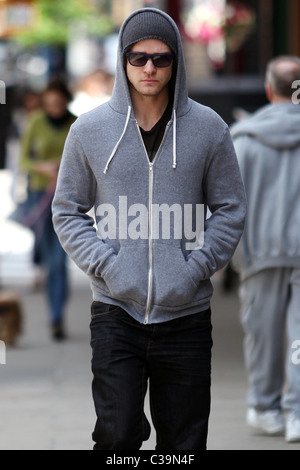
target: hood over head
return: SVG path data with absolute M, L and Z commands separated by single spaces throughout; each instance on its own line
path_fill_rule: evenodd
M 134 43 L 147 39 L 158 39 L 168 44 L 175 53 L 175 62 L 173 65 L 173 75 L 170 82 L 171 89 L 170 93 L 173 99 L 173 111 L 172 115 L 173 133 L 172 165 L 175 170 L 177 167 L 177 118 L 186 114 L 190 110 L 191 104 L 188 95 L 186 80 L 186 71 L 181 38 L 180 33 L 176 24 L 170 16 L 161 10 L 153 8 L 142 8 L 132 13 L 124 22 L 120 29 L 117 56 L 117 62 L 115 83 L 111 99 L 109 102 L 110 106 L 117 112 L 127 117 L 124 120 L 124 129 L 107 162 L 104 172 L 106 174 L 112 160 L 116 154 L 128 127 L 132 114 L 132 102 L 128 82 L 124 58 L 126 52 Z
M 177 55 L 177 36 L 173 27 L 166 17 L 155 11 L 145 9 L 130 17 L 123 29 L 122 38 L 122 45 L 123 53 L 128 52 L 131 47 L 136 43 L 148 39 L 157 39 L 163 41 L 171 48 L 175 55 Z
M 117 61 L 115 83 L 110 104 L 116 111 L 127 115 L 128 111 L 128 106 L 132 106 L 126 72 L 124 65 L 124 55 L 135 43 L 147 39 L 158 39 L 164 42 L 171 48 L 175 55 L 176 66 L 173 68 L 176 75 L 172 81 L 174 84 L 174 110 L 176 110 L 177 116 L 183 115 L 189 110 L 188 96 L 186 80 L 186 71 L 181 38 L 179 30 L 173 19 L 166 13 L 161 10 L 154 8 L 143 8 L 133 12 L 124 22 L 120 29 L 117 56 Z
M 268 146 L 279 150 L 293 148 L 300 146 L 300 106 L 296 105 L 291 102 L 280 102 L 282 103 L 270 104 L 265 106 L 248 118 L 233 125 L 231 129 L 231 134 L 234 139 L 238 137 L 247 135 Z

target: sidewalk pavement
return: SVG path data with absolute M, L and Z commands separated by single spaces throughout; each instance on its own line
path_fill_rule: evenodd
M 91 353 L 89 342 L 89 315 L 91 299 L 91 292 L 87 280 L 81 272 L 72 270 L 72 292 L 67 315 L 68 340 L 62 343 L 54 343 L 49 335 L 44 294 L 42 291 L 34 292 L 26 288 L 22 295 L 24 315 L 24 330 L 16 346 L 7 350 L 7 365 L 0 365 L 0 450 L 92 450 L 91 434 L 95 423 L 95 416 L 91 392 L 91 383 L 92 377 L 90 369 Z M 267 437 L 254 434 L 245 424 L 245 405 L 246 383 L 242 350 L 242 333 L 238 317 L 238 301 L 235 293 L 223 294 L 220 287 L 220 276 L 214 277 L 215 291 L 212 307 L 214 331 L 212 390 L 212 406 L 208 442 L 208 450 L 300 450 L 300 444 L 286 444 L 283 437 Z M 141 449 L 148 450 L 155 450 L 155 431 L 153 430 L 150 438 Z M 149 418 L 149 407 L 147 399 L 146 411 Z

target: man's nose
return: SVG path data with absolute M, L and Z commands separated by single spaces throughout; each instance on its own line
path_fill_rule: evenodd
M 155 67 L 151 58 L 150 57 L 145 65 L 145 69 L 147 72 L 148 73 L 152 72 L 157 69 L 155 68 L 157 67 Z

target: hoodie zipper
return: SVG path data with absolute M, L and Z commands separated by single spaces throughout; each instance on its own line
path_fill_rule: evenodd
M 148 218 L 149 229 L 148 233 L 149 233 L 149 260 L 148 283 L 148 295 L 147 299 L 145 315 L 144 324 L 148 324 L 151 305 L 152 292 L 153 274 L 152 276 L 153 270 L 152 244 L 152 215 L 153 193 L 153 165 L 154 161 L 152 162 L 149 161 L 149 211 L 148 215 L 149 219 Z
M 163 137 L 163 138 L 159 147 L 152 162 L 149 159 L 148 155 L 141 133 L 137 120 L 136 122 L 137 128 L 147 157 L 149 168 L 149 208 L 148 217 L 149 231 L 149 259 L 148 282 L 148 293 L 147 298 L 145 315 L 144 324 L 147 325 L 149 321 L 149 317 L 151 305 L 152 292 L 153 280 L 153 260 L 152 237 L 152 220 L 153 190 L 153 167 L 156 160 L 159 154 L 161 147 L 163 143 L 168 129 L 170 125 L 170 122 L 167 123 Z

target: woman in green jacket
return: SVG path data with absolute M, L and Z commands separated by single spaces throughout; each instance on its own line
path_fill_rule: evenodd
M 57 175 L 65 141 L 71 125 L 77 119 L 68 110 L 68 104 L 72 98 L 71 94 L 65 84 L 59 80 L 52 80 L 42 94 L 42 110 L 35 113 L 30 120 L 22 138 L 21 165 L 22 170 L 28 173 L 28 199 L 32 208 L 29 216 L 33 220 L 26 223 L 31 226 L 35 236 L 34 259 L 45 268 L 47 279 L 46 283 L 52 333 L 54 339 L 63 339 L 65 336 L 63 324 L 64 309 L 68 296 L 68 285 L 66 261 L 66 255 L 59 242 L 53 227 L 52 220 L 51 205 L 56 185 Z

